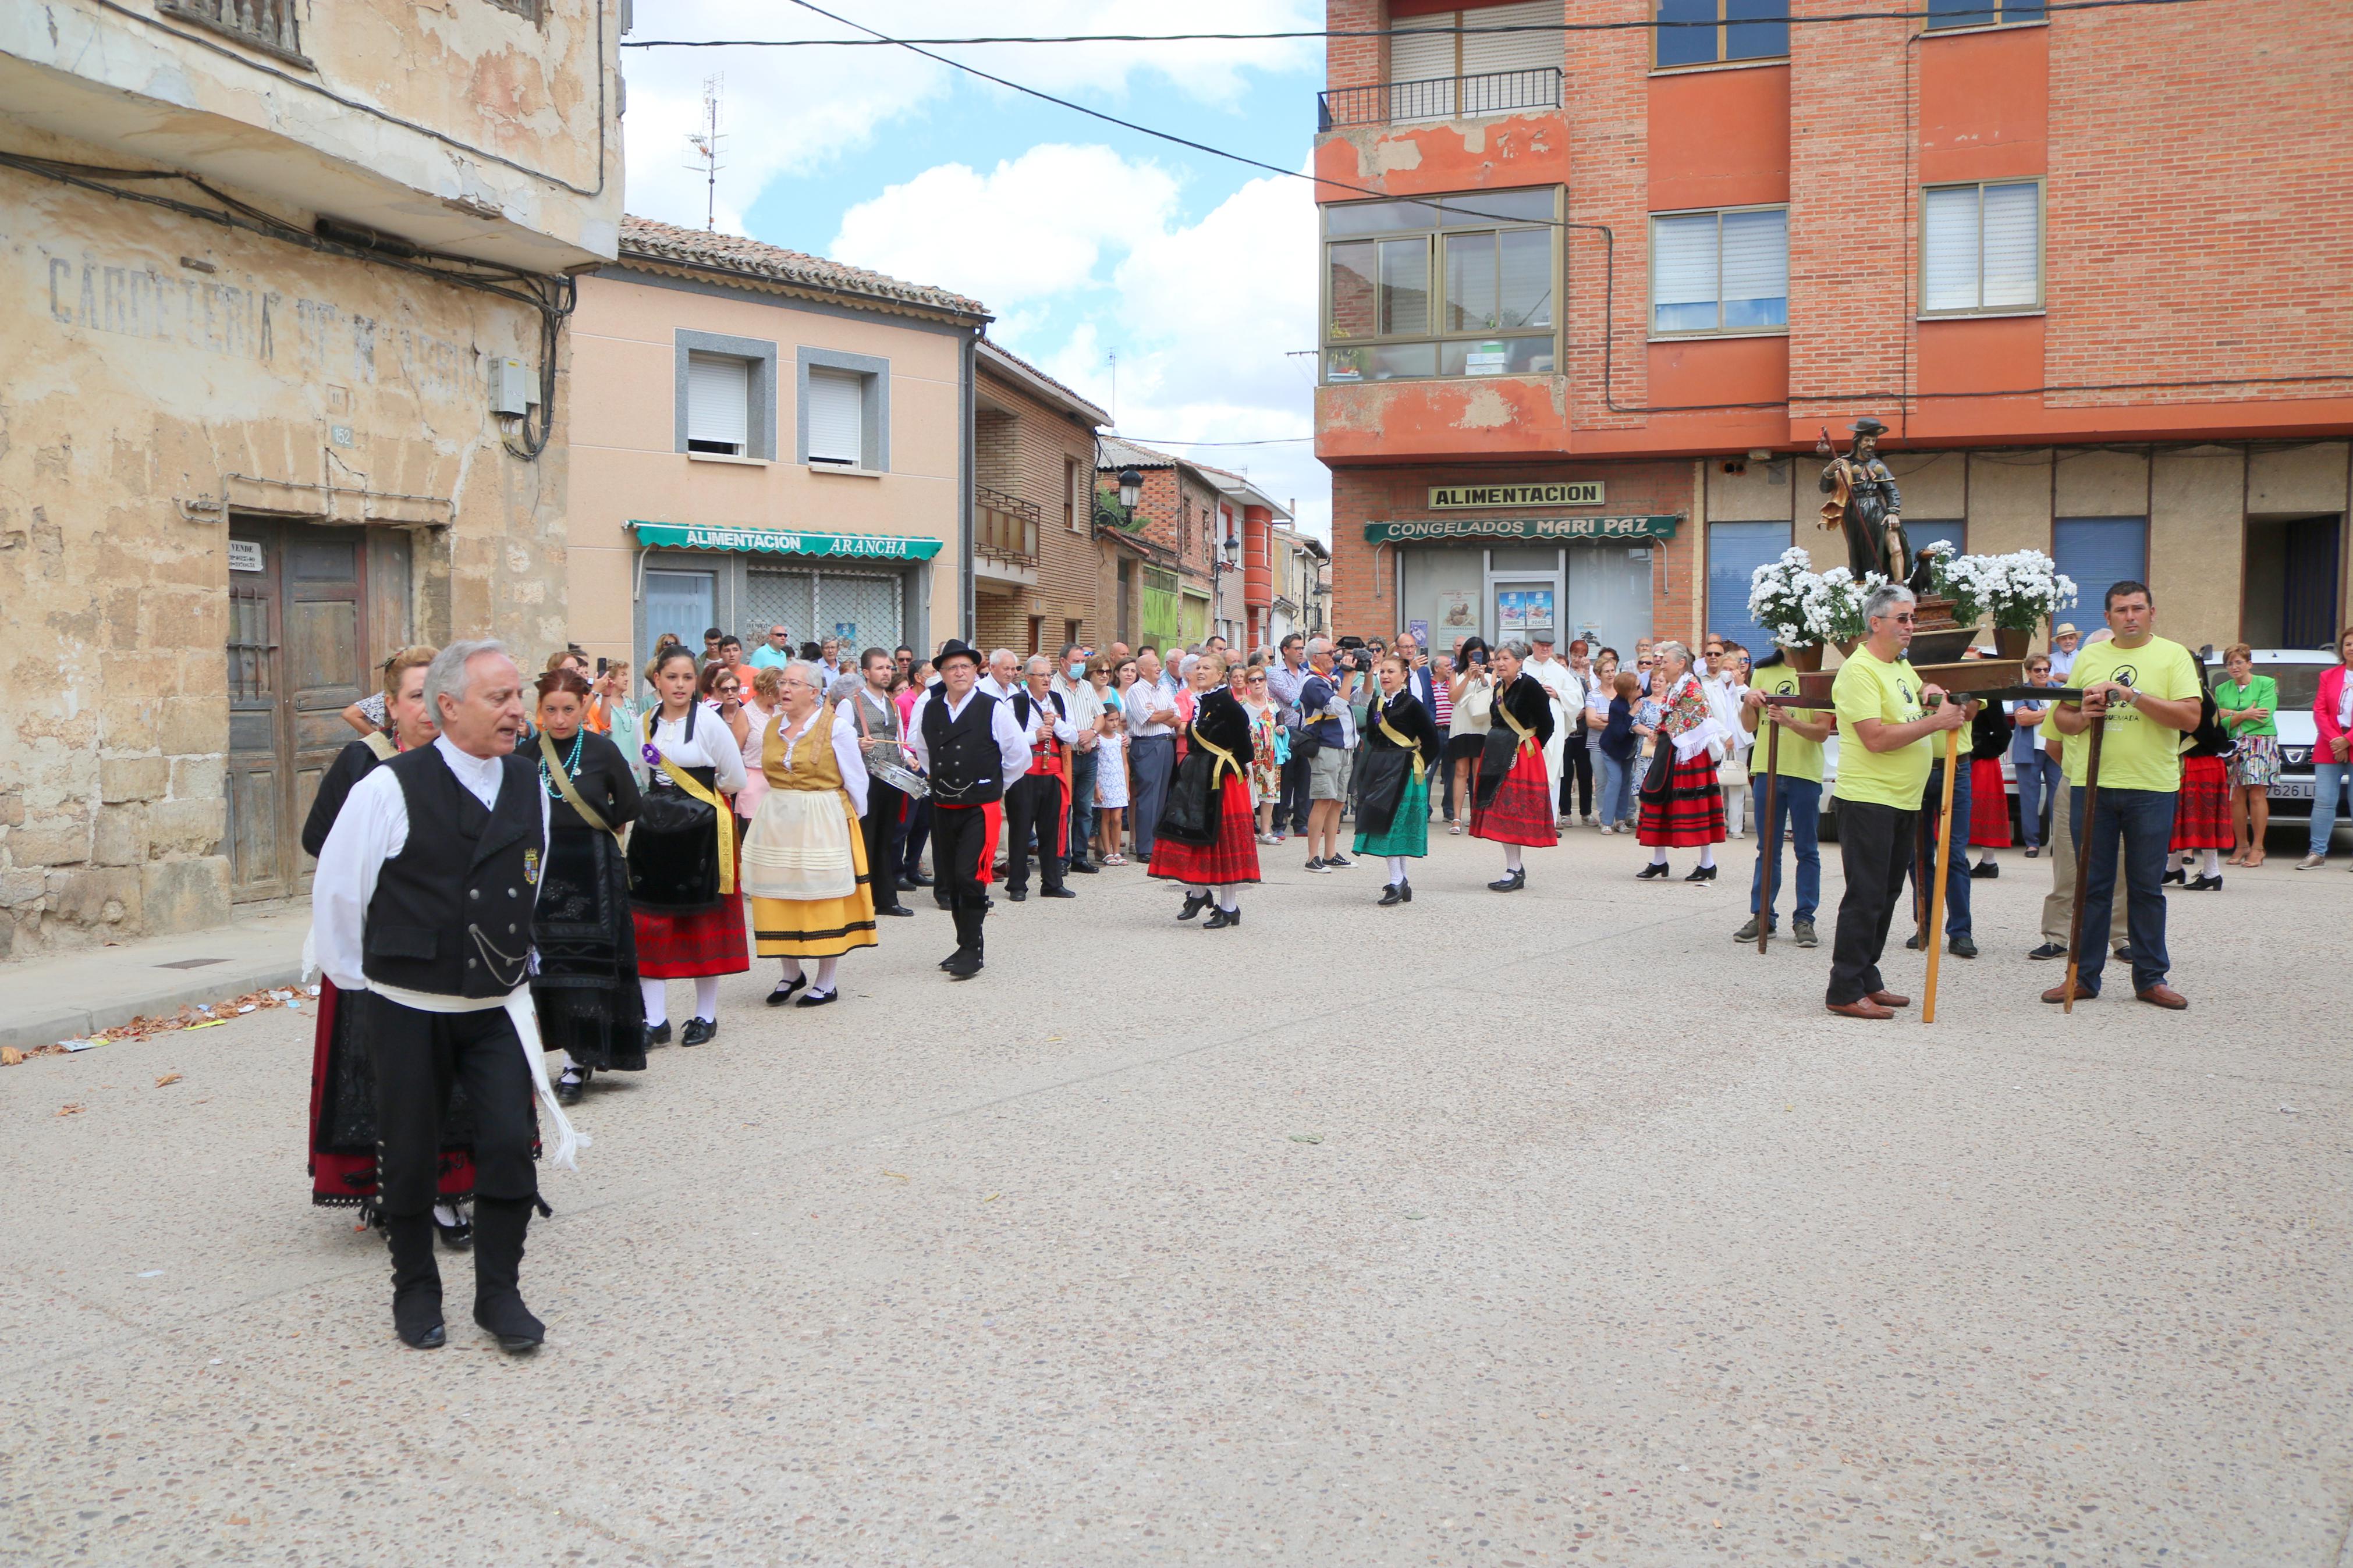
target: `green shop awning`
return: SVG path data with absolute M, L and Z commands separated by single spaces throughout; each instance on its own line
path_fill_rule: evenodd
M 942 551 L 944 541 L 928 538 L 699 526 L 634 521 L 627 525 L 636 532 L 640 546 L 779 553 L 864 559 L 929 561 Z
M 1679 514 L 1606 517 L 1591 516 L 1542 519 L 1522 518 L 1447 518 L 1370 522 L 1363 526 L 1366 541 L 1376 543 L 1516 541 L 1561 542 L 1656 539 L 1672 540 L 1681 521 Z

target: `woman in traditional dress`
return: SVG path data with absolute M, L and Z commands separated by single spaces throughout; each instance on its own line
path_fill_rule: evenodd
M 1445 746 L 1428 710 L 1409 692 L 1405 658 L 1394 653 L 1383 657 L 1379 668 L 1382 689 L 1389 695 L 1371 717 L 1358 762 L 1356 853 L 1386 857 L 1389 877 L 1377 904 L 1384 908 L 1413 900 L 1405 861 L 1428 856 L 1429 769 L 1440 762 Z
M 537 679 L 538 741 L 523 753 L 537 763 L 541 786 L 550 797 L 548 849 L 533 919 L 533 942 L 541 961 L 532 989 L 544 1047 L 565 1050 L 569 1062 L 553 1088 L 560 1103 L 575 1104 L 596 1071 L 642 1071 L 646 1041 L 628 868 L 618 834 L 639 813 L 640 793 L 620 748 L 585 727 L 591 688 L 577 673 L 559 669 Z
M 2185 890 L 2220 890 L 2222 885 L 2221 851 L 2234 847 L 2235 837 L 2231 809 L 2229 761 L 2235 745 L 2221 721 L 2212 690 L 2202 690 L 2200 725 L 2185 738 L 2181 774 L 2168 851 L 2179 858 L 2162 880 L 2184 884 Z
M 1507 892 L 1525 889 L 1524 847 L 1551 847 L 1557 843 L 1556 816 L 1544 749 L 1553 731 L 1552 703 L 1546 687 L 1521 668 L 1529 652 L 1528 644 L 1514 639 L 1493 649 L 1489 656 L 1494 671 L 1489 729 L 1480 754 L 1470 833 L 1504 847 L 1505 876 L 1489 883 L 1490 889 Z
M 366 994 L 343 995 L 323 973 L 320 976 L 310 1106 L 309 1167 L 316 1206 L 358 1206 L 364 1224 L 374 1224 L 376 1189 L 376 1098 L 373 1060 L 364 1030 Z M 423 688 L 436 648 L 420 646 L 399 650 L 384 666 L 382 701 L 385 725 L 344 747 L 322 778 L 301 837 L 306 854 L 318 856 L 353 787 L 379 763 L 400 752 L 432 743 L 438 730 Z M 440 1160 L 433 1223 L 445 1244 L 457 1250 L 470 1246 L 471 1226 L 460 1205 L 472 1197 L 474 1183 L 470 1116 L 461 1087 L 453 1087 Z
M 1250 717 L 1223 683 L 1227 660 L 1215 652 L 1202 656 L 1193 670 L 1196 702 L 1187 731 L 1187 754 L 1173 775 L 1157 828 L 1148 874 L 1185 883 L 1187 893 L 1178 920 L 1190 920 L 1215 904 L 1204 929 L 1223 929 L 1241 924 L 1236 895 L 1240 885 L 1261 880 L 1247 773 L 1251 743 Z
M 1686 646 L 1670 639 L 1654 647 L 1654 689 L 1658 694 L 1660 717 L 1651 766 L 1640 792 L 1637 842 L 1652 848 L 1652 860 L 1638 876 L 1644 879 L 1669 876 L 1668 848 L 1679 846 L 1700 847 L 1700 864 L 1683 879 L 1694 882 L 1716 880 L 1714 846 L 1727 839 L 1718 766 L 1721 753 L 1732 739 L 1711 708 Z
M 705 1043 L 716 1036 L 718 977 L 750 969 L 743 906 L 735 883 L 734 816 L 727 796 L 746 783 L 740 745 L 725 721 L 697 698 L 694 661 L 685 647 L 674 646 L 659 650 L 647 665 L 647 676 L 659 700 L 641 720 L 638 740 L 649 779 L 628 854 L 647 1045 L 670 1040 L 665 982 L 675 977 L 695 980 L 695 1012 L 678 1037 L 684 1047 Z
M 875 906 L 862 825 L 869 783 L 851 703 L 824 701 L 822 667 L 800 661 L 783 668 L 779 688 L 780 709 L 761 731 L 761 766 L 767 786 L 744 851 L 745 889 L 752 897 L 754 934 L 759 956 L 779 958 L 784 972 L 766 1002 L 783 1005 L 807 986 L 797 1005 L 814 1008 L 838 1000 L 837 965 L 843 952 L 877 944 Z M 807 958 L 819 961 L 813 985 L 802 966 Z
M 1981 705 L 1970 729 L 1970 814 L 1967 827 L 1968 847 L 1985 851 L 2011 846 L 2010 797 L 2001 767 L 2015 731 L 2015 722 L 2004 702 L 1989 701 Z M 2000 876 L 1999 864 L 1990 853 L 1981 853 L 1968 873 L 1974 879 L 1990 879 Z

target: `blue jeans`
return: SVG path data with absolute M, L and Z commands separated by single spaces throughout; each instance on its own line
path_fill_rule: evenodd
M 1601 773 L 1599 811 L 1603 826 L 1633 821 L 1635 817 L 1637 780 L 1635 772 L 1640 757 L 1619 761 L 1603 752 L 1597 754 Z
M 2162 887 L 2177 799 L 2176 793 L 2103 787 L 2092 828 L 2084 897 L 2084 931 L 2094 935 L 2084 946 L 2078 970 L 2083 989 L 2096 996 L 2109 952 L 2106 943 L 2097 939 L 2110 922 L 2121 854 L 2126 897 L 2126 921 L 2136 994 L 2165 981 L 2170 967 L 2165 942 L 2167 904 Z M 2083 844 L 2085 790 L 2076 785 L 2070 790 L 2071 830 Z
M 1076 862 L 1088 860 L 1095 825 L 1095 792 L 1097 769 L 1101 755 L 1100 750 L 1071 751 L 1071 797 L 1068 834 L 1065 840 L 1066 859 Z
M 1794 921 L 1810 923 L 1817 913 L 1820 885 L 1820 858 L 1818 836 L 1821 787 L 1820 783 L 1778 774 L 1773 781 L 1774 803 L 1772 822 L 1758 821 L 1759 837 L 1757 865 L 1752 879 L 1751 909 L 1769 929 L 1778 929 L 1771 907 L 1762 900 L 1765 866 L 1768 856 L 1773 862 L 1776 899 L 1786 884 L 1781 873 L 1780 851 L 1785 824 L 1792 841 L 1797 864 Z M 1751 781 L 1761 810 L 1765 783 L 1761 775 Z
M 1952 805 L 1953 828 L 1950 860 L 1946 869 L 1947 936 L 1956 937 L 1972 935 L 1969 870 L 1966 851 L 1971 811 L 1971 762 L 1965 754 L 1957 759 Z M 1943 784 L 1943 763 L 1940 759 L 1931 769 L 1917 819 L 1925 827 L 1925 847 L 1913 865 L 1911 873 L 1921 924 L 1926 920 L 1928 884 L 1921 880 L 1924 864 L 1933 876 Z
M 2325 856 L 2329 848 L 2340 798 L 2349 775 L 2353 775 L 2353 763 L 2339 763 L 2316 760 L 2315 763 L 2315 792 L 2310 820 L 2309 854 Z M 2315 750 L 2316 757 L 2327 751 L 2327 742 L 2316 742 Z
M 2042 814 L 2046 797 L 2054 806 L 2063 798 L 2064 780 L 2061 764 L 2038 747 L 2028 761 L 2013 761 L 2016 775 L 2021 826 L 2025 847 L 2039 847 L 2043 841 Z

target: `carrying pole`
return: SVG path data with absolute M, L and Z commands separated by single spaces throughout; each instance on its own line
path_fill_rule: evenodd
M 1960 731 L 1956 729 L 1946 731 L 1936 856 L 1931 869 L 1928 923 L 1922 939 L 1927 960 L 1922 1022 L 1929 1025 L 1935 1021 L 1940 958 L 1943 948 L 1941 932 L 1953 836 L 1953 805 L 1957 775 L 1957 752 Z
M 2063 1011 L 2072 1015 L 2079 970 L 2082 931 L 2088 879 L 2089 849 L 2094 828 L 2105 715 L 2091 715 L 2086 759 L 2085 805 L 2081 831 L 2073 835 L 2076 879 L 2071 912 Z
M 1761 798 L 1759 827 L 1759 852 L 1762 858 L 1761 896 L 1756 916 L 1757 922 L 1757 950 L 1761 956 L 1767 952 L 1774 899 L 1778 845 L 1775 831 L 1776 785 L 1779 729 L 1777 710 L 1768 703 L 1759 715 L 1767 727 L 1767 769 Z

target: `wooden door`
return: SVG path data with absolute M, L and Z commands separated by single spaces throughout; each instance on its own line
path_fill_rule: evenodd
M 280 846 L 287 832 L 281 803 L 286 784 L 278 731 L 281 613 L 279 588 L 276 525 L 236 520 L 230 528 L 230 610 L 227 651 L 229 748 L 227 768 L 227 818 L 233 898 L 256 900 L 286 896 L 290 889 Z

